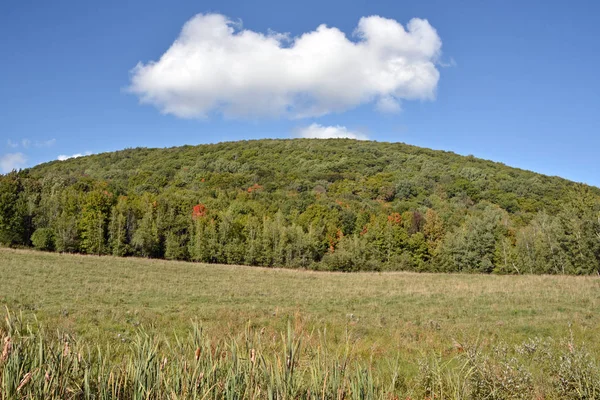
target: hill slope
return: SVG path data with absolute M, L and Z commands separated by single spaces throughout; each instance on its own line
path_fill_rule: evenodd
M 348 271 L 363 269 L 401 269 L 442 271 L 578 273 L 595 273 L 600 267 L 600 189 L 513 168 L 498 163 L 396 143 L 383 143 L 336 139 L 330 140 L 299 139 L 246 141 L 162 149 L 132 149 L 49 163 L 3 177 L 0 204 L 0 242 L 16 245 L 33 245 L 42 249 L 100 254 L 137 255 L 212 262 L 323 268 Z

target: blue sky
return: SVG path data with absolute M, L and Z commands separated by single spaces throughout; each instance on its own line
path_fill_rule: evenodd
M 600 147 L 600 82 L 596 75 L 600 58 L 598 41 L 600 5 L 592 1 L 354 1 L 314 1 L 292 2 L 270 1 L 109 1 L 92 3 L 77 1 L 43 2 L 6 0 L 0 14 L 0 164 L 2 168 L 30 166 L 62 156 L 110 151 L 131 147 L 162 147 L 244 139 L 297 137 L 303 135 L 353 135 L 374 140 L 400 142 L 476 156 L 535 171 L 600 186 L 597 158 Z M 216 29 L 230 19 L 236 32 L 212 39 L 223 57 L 220 61 L 202 59 L 205 28 Z M 407 82 L 400 73 L 389 79 L 357 79 L 372 73 L 387 72 L 396 57 L 404 61 L 399 72 L 415 72 L 415 78 Z M 377 36 L 386 27 L 397 28 L 400 23 L 409 36 Z M 328 51 L 321 57 L 310 57 L 331 39 L 340 53 Z M 327 25 L 312 42 L 297 39 L 323 24 Z M 169 65 L 152 64 L 168 51 L 175 61 Z M 191 64 L 191 74 L 210 71 L 186 81 L 180 71 Z M 294 51 L 300 61 L 288 70 L 285 58 Z M 239 38 L 240 19 L 244 30 L 255 34 L 244 41 Z M 181 28 L 189 21 L 189 36 L 180 37 Z M 420 20 L 412 31 L 407 25 L 413 17 Z M 169 50 L 178 37 L 183 49 Z M 365 18 L 363 28 L 358 29 L 361 18 L 376 15 L 383 18 Z M 190 48 L 198 57 L 185 60 Z M 287 39 L 268 32 L 289 33 Z M 233 81 L 235 77 L 251 77 L 241 82 Z M 438 37 L 420 36 L 431 31 Z M 341 72 L 335 65 L 348 65 Z

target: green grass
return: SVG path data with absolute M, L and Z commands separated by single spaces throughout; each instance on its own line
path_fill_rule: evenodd
M 365 273 L 350 274 L 198 264 L 157 260 L 69 255 L 5 249 L 0 249 L 0 304 L 14 311 L 23 310 L 26 316 L 35 314 L 46 326 L 90 339 L 113 340 L 130 334 L 140 325 L 166 334 L 188 332 L 191 321 L 199 321 L 210 333 L 236 333 L 248 323 L 274 330 L 283 329 L 289 316 L 307 328 L 326 328 L 340 337 L 348 330 L 370 349 L 393 346 L 409 351 L 433 347 L 443 349 L 454 339 L 477 336 L 490 341 L 500 339 L 515 343 L 531 337 L 559 337 L 568 335 L 570 324 L 578 339 L 594 343 L 600 324 L 600 278 L 564 276 L 500 276 L 455 274 Z
M 514 276 L 396 273 L 357 273 L 351 274 L 199 264 L 158 260 L 71 255 L 7 249 L 0 249 L 0 305 L 22 315 L 23 321 L 51 332 L 66 334 L 92 346 L 110 346 L 113 359 L 131 353 L 131 346 L 139 342 L 140 330 L 162 342 L 160 348 L 168 348 L 190 334 L 194 321 L 203 327 L 205 338 L 228 348 L 260 335 L 263 341 L 261 353 L 272 359 L 275 366 L 282 348 L 281 335 L 290 323 L 294 337 L 302 342 L 305 363 L 304 376 L 310 375 L 315 356 L 329 352 L 339 359 L 350 351 L 353 362 L 364 363 L 378 382 L 377 393 L 384 393 L 391 384 L 393 371 L 400 370 L 409 383 L 434 375 L 448 384 L 454 380 L 471 382 L 474 368 L 458 373 L 453 369 L 472 361 L 461 354 L 463 346 L 497 360 L 498 348 L 506 348 L 508 360 L 530 339 L 539 338 L 557 353 L 565 349 L 564 338 L 585 346 L 593 360 L 600 358 L 599 328 L 600 278 L 567 276 Z M 551 393 L 543 387 L 547 368 L 529 364 L 537 392 Z M 499 374 L 504 365 L 489 367 L 481 360 L 482 374 Z M 234 364 L 223 364 L 224 372 Z M 327 374 L 326 365 L 317 372 Z

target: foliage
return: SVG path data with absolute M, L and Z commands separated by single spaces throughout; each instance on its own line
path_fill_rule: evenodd
M 40 228 L 52 230 L 55 251 L 138 256 L 221 263 L 310 268 L 349 271 L 380 269 L 394 270 L 529 273 L 593 274 L 600 271 L 600 189 L 473 158 L 396 143 L 300 139 L 247 141 L 161 149 L 132 149 L 43 164 L 31 169 L 0 176 L 0 243 L 11 246 L 30 246 L 33 232 Z
M 18 174 L 14 172 L 0 178 L 0 244 L 11 245 L 22 245 L 28 243 L 27 232 L 28 224 L 27 222 L 28 218 L 25 189 L 23 183 Z
M 54 232 L 49 228 L 38 228 L 33 234 L 31 238 L 32 245 L 39 250 L 50 251 L 54 250 L 55 244 Z

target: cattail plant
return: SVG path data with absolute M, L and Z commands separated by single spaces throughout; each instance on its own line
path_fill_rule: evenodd
M 172 341 L 139 328 L 132 342 L 92 346 L 73 337 L 28 327 L 20 316 L 8 313 L 4 327 L 0 327 L 0 338 L 3 345 L 0 361 L 0 400 L 17 399 L 114 399 L 134 400 L 213 399 L 336 399 L 473 399 L 478 398 L 501 399 L 528 399 L 540 394 L 542 398 L 591 399 L 600 398 L 600 369 L 596 359 L 572 338 L 559 343 L 537 339 L 529 340 L 513 349 L 506 347 L 499 351 L 486 351 L 477 341 L 449 347 L 450 354 L 424 354 L 413 361 L 421 366 L 409 377 L 399 366 L 409 362 L 392 353 L 386 356 L 388 364 L 355 355 L 351 333 L 347 334 L 344 346 L 332 347 L 326 330 L 315 333 L 294 329 L 293 322 L 289 322 L 286 330 L 271 341 L 263 329 L 254 330 L 248 327 L 236 336 L 213 339 L 206 336 L 197 324 L 193 325 L 188 337 L 175 337 Z

